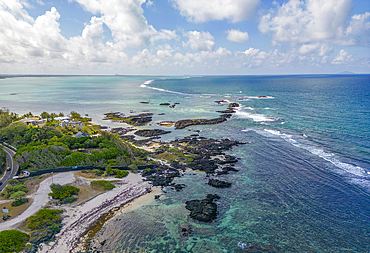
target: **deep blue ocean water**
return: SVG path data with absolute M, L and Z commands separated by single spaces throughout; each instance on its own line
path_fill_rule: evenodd
M 222 180 L 234 183 L 230 189 L 215 189 L 207 185 L 208 179 L 201 172 L 189 172 L 175 182 L 188 185 L 181 193 L 166 189 L 160 200 L 115 217 L 95 237 L 96 242 L 102 239 L 107 231 L 114 231 L 112 238 L 101 250 L 108 252 L 242 252 L 237 243 L 258 243 L 262 245 L 271 245 L 279 252 L 370 252 L 370 75 L 311 75 L 306 76 L 249 76 L 185 77 L 81 77 L 17 78 L 0 80 L 0 105 L 21 114 L 31 111 L 37 114 L 43 111 L 68 113 L 73 110 L 92 116 L 95 123 L 116 126 L 125 125 L 103 121 L 103 112 L 118 111 L 129 114 L 131 110 L 137 113 L 149 111 L 155 113 L 152 124 L 147 128 L 162 128 L 155 124 L 164 120 L 219 117 L 216 111 L 226 109 L 227 103 L 219 105 L 213 101 L 222 100 L 239 103 L 241 107 L 231 119 L 219 125 L 190 127 L 193 130 L 201 130 L 201 137 L 229 138 L 250 143 L 235 148 L 229 152 L 240 159 L 236 167 L 239 172 L 223 176 Z M 217 220 L 205 224 L 191 220 L 184 206 L 186 200 L 203 198 L 208 193 L 216 193 L 222 197 L 218 202 L 219 212 Z M 190 224 L 195 231 L 186 239 L 180 237 L 179 226 L 184 222 Z M 173 139 L 194 133 L 186 130 L 173 130 L 171 134 L 162 137 L 163 141 Z M 162 102 L 181 103 L 174 108 L 159 106 Z

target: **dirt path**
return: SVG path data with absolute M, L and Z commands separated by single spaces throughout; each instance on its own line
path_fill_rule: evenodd
M 51 191 L 50 186 L 52 183 L 64 185 L 75 181 L 74 172 L 66 172 L 64 173 L 59 173 L 52 176 L 44 180 L 40 185 L 39 189 L 35 193 L 28 196 L 27 197 L 35 199 L 34 200 L 31 205 L 22 213 L 18 216 L 12 219 L 7 221 L 0 224 L 0 231 L 11 229 L 14 229 L 15 226 L 22 222 L 42 208 L 50 200 L 48 195 Z
M 104 214 L 108 212 L 114 208 L 133 200 L 147 193 L 147 189 L 152 186 L 147 182 L 143 182 L 141 176 L 137 174 L 131 174 L 121 181 L 121 185 L 90 200 L 76 207 L 64 207 L 65 211 L 63 215 L 62 229 L 60 233 L 56 235 L 56 239 L 55 242 L 50 242 L 49 245 L 43 245 L 42 249 L 38 252 L 46 253 L 69 252 L 75 247 L 75 244 L 80 236 L 94 223 Z

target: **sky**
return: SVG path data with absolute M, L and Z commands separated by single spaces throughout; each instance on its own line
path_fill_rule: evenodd
M 370 73 L 370 0 L 364 0 L 211 0 L 0 0 L 0 74 L 77 74 L 164 75 L 260 75 L 291 74 L 332 74 L 348 71 L 356 73 Z

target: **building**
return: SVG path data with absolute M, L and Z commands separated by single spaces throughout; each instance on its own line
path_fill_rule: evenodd
M 59 125 L 63 127 L 69 126 L 76 127 L 83 126 L 83 123 L 80 121 L 64 120 L 62 121 L 60 121 Z
M 83 137 L 89 137 L 91 136 L 87 133 L 84 133 L 80 131 L 76 134 L 72 136 L 76 138 Z
M 38 117 L 33 117 L 31 118 L 26 118 L 21 120 L 21 122 L 25 123 L 25 124 L 34 126 L 46 123 L 47 119 L 42 119 Z

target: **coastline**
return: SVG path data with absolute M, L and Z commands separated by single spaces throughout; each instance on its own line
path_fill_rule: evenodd
M 83 252 L 90 250 L 91 243 L 95 235 L 102 230 L 105 225 L 109 220 L 113 219 L 117 216 L 135 209 L 149 203 L 154 200 L 154 196 L 160 192 L 161 188 L 157 186 L 151 188 L 151 192 L 140 196 L 122 204 L 120 207 L 113 208 L 107 213 L 101 215 L 100 218 L 95 221 L 85 232 L 81 234 L 76 243 L 74 248 L 70 252 L 74 253 Z
M 87 232 L 89 228 L 93 225 L 105 214 L 125 204 L 133 202 L 141 196 L 146 195 L 147 191 L 152 186 L 147 182 L 143 181 L 141 175 L 137 174 L 130 174 L 125 179 L 121 181 L 121 185 L 112 190 L 99 195 L 92 199 L 76 207 L 64 207 L 65 212 L 63 213 L 62 230 L 56 236 L 56 240 L 47 245 L 43 244 L 42 245 L 38 252 L 48 253 L 55 252 L 69 252 L 75 248 L 75 245 L 80 237 Z

